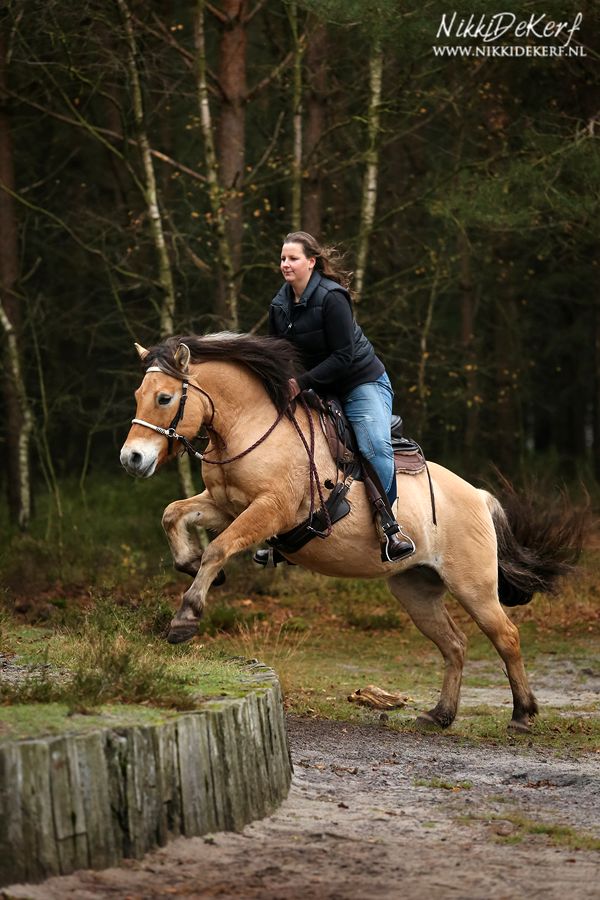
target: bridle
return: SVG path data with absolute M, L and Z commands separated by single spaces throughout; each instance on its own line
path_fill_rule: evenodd
M 185 452 L 206 464 L 219 465 L 224 465 L 237 460 L 249 453 L 262 443 L 272 432 L 286 413 L 290 415 L 289 406 L 279 412 L 276 419 L 269 428 L 254 444 L 232 457 L 220 460 L 209 460 L 206 454 L 195 449 L 189 439 L 178 433 L 176 429 L 183 416 L 189 387 L 196 390 L 208 399 L 211 407 L 211 416 L 209 422 L 204 425 L 205 429 L 213 434 L 222 443 L 213 425 L 215 413 L 215 406 L 211 396 L 196 384 L 184 379 L 182 383 L 182 392 L 178 409 L 168 428 L 163 428 L 147 421 L 136 418 L 132 419 L 132 423 L 144 426 L 168 438 L 168 454 L 172 451 L 173 441 L 178 440 L 183 445 Z M 152 371 L 169 374 L 157 366 L 150 366 L 146 369 L 146 373 Z M 195 437 L 200 436 L 200 429 Z
M 299 394 L 298 401 L 304 410 L 309 424 L 310 442 L 307 441 L 293 411 L 292 402 L 279 412 L 275 420 L 265 433 L 250 446 L 234 456 L 219 460 L 207 459 L 206 454 L 196 450 L 188 439 L 175 430 L 183 417 L 188 394 L 188 388 L 192 387 L 208 399 L 211 407 L 211 418 L 204 428 L 220 439 L 213 425 L 215 414 L 215 406 L 211 396 L 197 385 L 183 378 L 182 385 L 182 392 L 178 409 L 172 421 L 166 429 L 152 423 L 136 418 L 132 419 L 132 424 L 142 425 L 168 438 L 168 451 L 170 455 L 174 440 L 180 441 L 187 453 L 206 464 L 223 465 L 236 461 L 245 456 L 265 441 L 286 415 L 290 419 L 307 453 L 309 464 L 310 505 L 309 520 L 312 520 L 315 507 L 315 486 L 327 524 L 325 532 L 319 533 L 321 537 L 329 536 L 332 528 L 330 516 L 325 501 L 315 462 L 315 437 L 313 421 L 306 400 Z M 158 372 L 169 375 L 160 366 L 149 366 L 145 372 Z
M 184 379 L 182 383 L 182 391 L 178 409 L 170 424 L 166 429 L 152 423 L 136 418 L 132 419 L 132 423 L 144 426 L 168 438 L 168 454 L 172 453 L 173 441 L 179 440 L 188 454 L 200 460 L 205 460 L 204 454 L 194 448 L 190 440 L 176 431 L 179 423 L 183 417 L 188 394 L 188 387 L 192 387 L 208 399 L 211 406 L 211 415 L 210 420 L 204 427 L 209 431 L 215 431 L 212 425 L 215 414 L 215 408 L 213 400 L 208 393 L 198 386 Z M 169 374 L 157 366 L 149 366 L 145 372 L 159 372 L 163 374 Z

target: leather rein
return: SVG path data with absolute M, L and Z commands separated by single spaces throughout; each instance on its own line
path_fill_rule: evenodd
M 250 446 L 234 456 L 220 460 L 207 459 L 206 454 L 196 450 L 188 438 L 178 433 L 176 429 L 183 417 L 188 394 L 188 388 L 192 387 L 208 399 L 211 409 L 211 418 L 204 428 L 219 438 L 212 424 L 215 416 L 215 405 L 210 395 L 197 385 L 183 378 L 182 383 L 182 392 L 178 409 L 168 428 L 163 428 L 147 421 L 136 418 L 132 419 L 132 424 L 142 425 L 160 434 L 168 439 L 168 451 L 170 455 L 174 440 L 181 442 L 185 452 L 206 464 L 225 465 L 238 460 L 247 455 L 266 440 L 285 416 L 289 418 L 302 442 L 307 453 L 309 464 L 310 503 L 309 520 L 312 520 L 315 509 L 315 486 L 325 516 L 326 528 L 325 532 L 317 532 L 321 538 L 331 535 L 332 524 L 323 493 L 314 458 L 315 446 L 314 425 L 310 411 L 303 397 L 299 395 L 298 400 L 306 413 L 309 425 L 310 442 L 307 442 L 293 411 L 291 402 L 277 416 L 275 420 L 265 433 Z M 157 372 L 168 374 L 158 366 L 149 366 L 145 372 Z
M 206 454 L 195 449 L 189 439 L 177 432 L 177 426 L 183 417 L 188 394 L 188 387 L 193 388 L 207 398 L 211 407 L 211 416 L 209 421 L 204 427 L 218 438 L 218 435 L 212 424 L 214 420 L 215 412 L 214 402 L 209 394 L 197 385 L 185 379 L 182 382 L 182 392 L 178 409 L 168 428 L 163 428 L 147 421 L 136 418 L 132 419 L 132 424 L 137 424 L 151 429 L 167 438 L 169 442 L 168 447 L 169 455 L 172 449 L 173 441 L 177 440 L 183 445 L 185 452 L 206 464 L 224 465 L 240 459 L 260 445 L 272 432 L 288 411 L 289 407 L 280 412 L 271 426 L 254 444 L 232 457 L 222 460 L 211 460 L 206 458 Z M 163 374 L 169 374 L 157 366 L 149 366 L 145 372 L 159 372 Z

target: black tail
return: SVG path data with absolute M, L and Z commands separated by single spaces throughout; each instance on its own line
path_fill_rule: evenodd
M 534 593 L 555 593 L 560 578 L 572 572 L 582 550 L 583 540 L 589 521 L 589 507 L 574 509 L 564 495 L 554 506 L 537 501 L 525 494 L 520 496 L 505 482 L 506 492 L 501 503 L 489 493 L 488 504 L 496 530 L 498 551 L 499 598 L 502 604 L 510 607 L 527 604 L 532 600 Z

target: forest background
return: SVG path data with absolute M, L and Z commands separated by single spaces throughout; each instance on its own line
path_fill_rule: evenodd
M 2 522 L 15 536 L 43 517 L 46 538 L 65 517 L 65 495 L 95 486 L 94 518 L 115 484 L 122 493 L 133 488 L 119 468 L 118 453 L 134 412 L 132 393 L 141 377 L 132 342 L 151 345 L 166 333 L 205 333 L 225 328 L 265 333 L 267 305 L 279 286 L 278 259 L 282 236 L 298 226 L 343 249 L 354 274 L 356 315 L 391 374 L 406 432 L 423 444 L 428 456 L 473 479 L 494 463 L 510 478 L 535 470 L 579 476 L 591 486 L 600 475 L 600 317 L 598 279 L 600 170 L 599 9 L 593 0 L 519 2 L 515 14 L 571 22 L 584 15 L 571 44 L 585 54 L 568 57 L 485 58 L 438 56 L 432 45 L 470 43 L 456 38 L 436 38 L 442 15 L 453 10 L 439 0 L 185 0 L 5 0 L 0 13 L 0 273 Z M 156 493 L 156 509 L 191 486 L 189 472 Z M 490 16 L 503 10 L 484 0 L 464 12 Z M 532 46 L 562 42 L 532 37 L 508 42 Z

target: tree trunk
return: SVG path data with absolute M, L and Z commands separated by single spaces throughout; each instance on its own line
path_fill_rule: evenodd
M 365 156 L 366 166 L 363 181 L 361 209 L 357 248 L 354 290 L 356 301 L 360 300 L 363 291 L 370 237 L 374 220 L 377 196 L 378 166 L 378 140 L 380 124 L 380 109 L 383 67 L 383 51 L 381 45 L 377 40 L 373 47 L 370 60 L 369 101 L 367 114 L 368 146 Z
M 173 329 L 173 317 L 175 309 L 175 295 L 170 262 L 166 245 L 162 220 L 159 204 L 154 167 L 145 122 L 142 91 L 136 59 L 137 52 L 131 14 L 126 0 L 117 0 L 122 17 L 127 41 L 128 51 L 127 64 L 130 80 L 135 121 L 145 180 L 145 200 L 158 262 L 159 280 L 163 295 L 160 307 L 160 326 L 162 335 L 172 334 Z
M 136 46 L 130 10 L 125 0 L 117 0 L 123 20 L 128 46 L 128 57 L 127 62 L 131 85 L 134 114 L 144 173 L 145 193 L 145 200 L 151 226 L 151 230 L 158 262 L 159 280 L 163 294 L 160 306 L 160 329 L 162 337 L 172 334 L 174 329 L 175 293 L 170 260 L 165 240 L 163 223 L 159 205 L 156 179 L 145 122 L 142 91 L 136 60 Z M 196 492 L 193 482 L 188 456 L 179 456 L 178 461 L 178 471 L 181 491 L 186 497 L 194 496 Z
M 426 433 L 428 414 L 428 398 L 430 394 L 430 389 L 427 383 L 426 373 L 428 360 L 430 355 L 429 346 L 429 340 L 433 324 L 434 311 L 438 295 L 439 269 L 439 255 L 436 259 L 432 253 L 431 257 L 434 269 L 429 295 L 420 334 L 419 347 L 420 351 L 417 378 L 417 388 L 419 403 L 419 413 L 417 434 L 421 436 Z
M 216 231 L 220 274 L 220 291 L 222 299 L 220 313 L 227 326 L 233 330 L 238 329 L 239 321 L 234 261 L 226 218 L 226 213 L 218 167 L 208 90 L 204 22 L 204 14 L 205 0 L 198 0 L 196 9 L 195 26 L 196 68 L 197 90 L 201 128 L 204 146 L 209 200 L 213 224 Z
M 465 428 L 463 439 L 463 446 L 466 459 L 469 463 L 473 463 L 478 424 L 479 406 L 479 400 L 477 390 L 477 365 L 475 349 L 475 331 L 476 299 L 471 264 L 471 250 L 467 236 L 461 227 L 459 231 L 458 242 L 461 302 L 461 340 L 463 355 L 463 365 L 465 373 L 466 403 Z
M 310 35 L 306 51 L 306 75 L 308 90 L 306 100 L 306 114 L 304 134 L 304 167 L 307 173 L 302 200 L 302 228 L 313 235 L 321 236 L 322 226 L 322 207 L 323 181 L 318 158 L 319 147 L 325 126 L 327 82 L 327 32 L 325 24 L 318 23 Z
M 495 308 L 494 352 L 495 358 L 496 404 L 494 428 L 490 436 L 493 443 L 490 449 L 491 456 L 504 474 L 511 475 L 516 471 L 521 454 L 520 433 L 517 405 L 516 389 L 518 385 L 516 377 L 517 371 L 518 348 L 516 344 L 518 338 L 517 311 L 514 297 L 499 292 Z
M 221 7 L 224 17 L 220 43 L 217 75 L 223 98 L 217 130 L 217 142 L 220 176 L 220 180 L 224 190 L 223 201 L 226 233 L 230 250 L 231 262 L 236 280 L 241 265 L 243 228 L 243 185 L 245 162 L 245 106 L 247 90 L 246 71 L 247 28 L 244 18 L 247 4 L 246 0 L 223 0 Z M 235 329 L 239 328 L 237 302 L 233 305 L 226 284 L 224 293 L 226 306 L 224 311 L 230 327 Z
M 293 114 L 293 148 L 291 172 L 291 195 L 292 199 L 291 222 L 292 230 L 297 231 L 301 229 L 302 175 L 302 118 L 303 114 L 302 105 L 302 61 L 304 48 L 302 40 L 299 36 L 297 3 L 291 3 L 289 10 L 289 15 L 294 44 L 292 104 Z
M 16 289 L 19 273 L 18 232 L 13 196 L 15 188 L 14 165 L 10 117 L 7 95 L 6 70 L 6 48 L 3 35 L 0 31 L 0 323 L 5 334 L 7 347 L 7 363 L 3 380 L 6 430 L 6 475 L 8 502 L 11 520 L 24 530 L 28 527 L 31 514 L 31 497 L 29 447 L 33 423 L 27 397 L 21 363 L 21 321 L 19 301 Z

